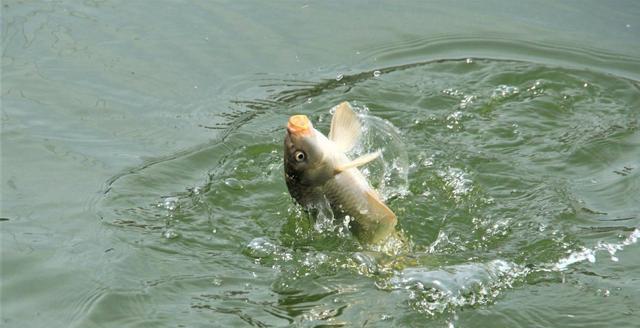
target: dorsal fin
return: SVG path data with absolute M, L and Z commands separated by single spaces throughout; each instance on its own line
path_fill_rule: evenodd
M 330 131 L 329 134 L 329 139 L 335 143 L 341 152 L 347 152 L 353 148 L 359 139 L 361 131 L 361 126 L 360 121 L 348 102 L 345 101 L 336 106 L 334 114 L 332 118 Z
M 380 150 L 378 150 L 378 151 L 361 156 L 347 163 L 340 165 L 336 166 L 334 173 L 338 174 L 342 172 L 351 168 L 358 167 L 366 164 L 374 160 L 380 156 L 381 154 Z

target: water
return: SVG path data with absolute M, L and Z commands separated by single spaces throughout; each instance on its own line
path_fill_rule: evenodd
M 431 326 L 435 327 L 636 326 L 638 321 L 640 258 L 640 46 L 637 19 L 640 8 L 635 2 L 459 2 L 352 5 L 339 3 L 211 4 L 97 1 L 19 2 L 2 2 L 2 64 L 1 321 L 3 327 L 256 326 Z M 369 168 L 373 183 L 383 192 L 409 242 L 391 247 L 396 253 L 386 255 L 360 246 L 339 223 L 318 226 L 293 204 L 282 179 L 281 148 L 284 124 L 290 114 L 305 113 L 325 133 L 329 127 L 329 108 L 346 99 L 367 118 L 370 135 L 360 151 L 385 145 L 385 162 Z

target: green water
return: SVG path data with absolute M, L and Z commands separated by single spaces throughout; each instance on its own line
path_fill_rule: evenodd
M 229 326 L 506 327 L 636 327 L 640 319 L 640 76 L 640 5 L 634 1 L 538 1 L 438 2 L 347 4 L 340 2 L 250 2 L 2 1 L 1 251 L 0 318 L 2 327 L 225 327 Z M 293 203 L 282 180 L 282 129 L 290 114 L 308 114 L 319 129 L 327 133 L 331 106 L 350 100 L 368 127 L 362 151 L 383 147 L 385 158 L 366 171 L 395 211 L 408 242 L 392 254 L 377 254 L 362 246 L 338 223 L 314 222 Z

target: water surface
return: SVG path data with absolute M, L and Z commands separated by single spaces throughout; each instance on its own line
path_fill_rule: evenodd
M 637 240 L 640 235 L 640 45 L 636 21 L 640 8 L 633 2 L 500 3 L 372 4 L 365 6 L 325 3 L 238 4 L 232 3 L 193 4 L 178 2 L 150 4 L 109 1 L 64 2 L 2 2 L 2 29 L 2 324 L 7 327 L 72 326 L 350 326 L 607 326 L 634 327 L 638 319 L 640 261 Z M 373 166 L 369 173 L 399 218 L 399 226 L 410 241 L 395 255 L 373 255 L 338 225 L 318 226 L 290 199 L 282 179 L 282 127 L 289 115 L 303 113 L 327 133 L 331 107 L 346 99 L 369 121 L 371 137 L 363 148 L 385 147 L 387 168 Z M 396 155 L 406 166 L 406 178 L 384 179 Z M 374 138 L 381 133 L 392 133 L 395 144 Z

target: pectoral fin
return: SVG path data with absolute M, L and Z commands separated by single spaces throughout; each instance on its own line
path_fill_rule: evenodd
M 332 118 L 330 131 L 329 134 L 329 139 L 335 143 L 342 152 L 346 152 L 352 149 L 355 145 L 360 137 L 361 129 L 360 121 L 348 102 L 343 102 L 336 106 L 335 112 Z
M 366 164 L 374 160 L 380 156 L 381 152 L 379 151 L 375 151 L 377 152 L 367 154 L 357 158 L 350 162 L 340 165 L 336 167 L 334 173 L 338 174 L 342 172 L 351 168 L 358 167 Z

